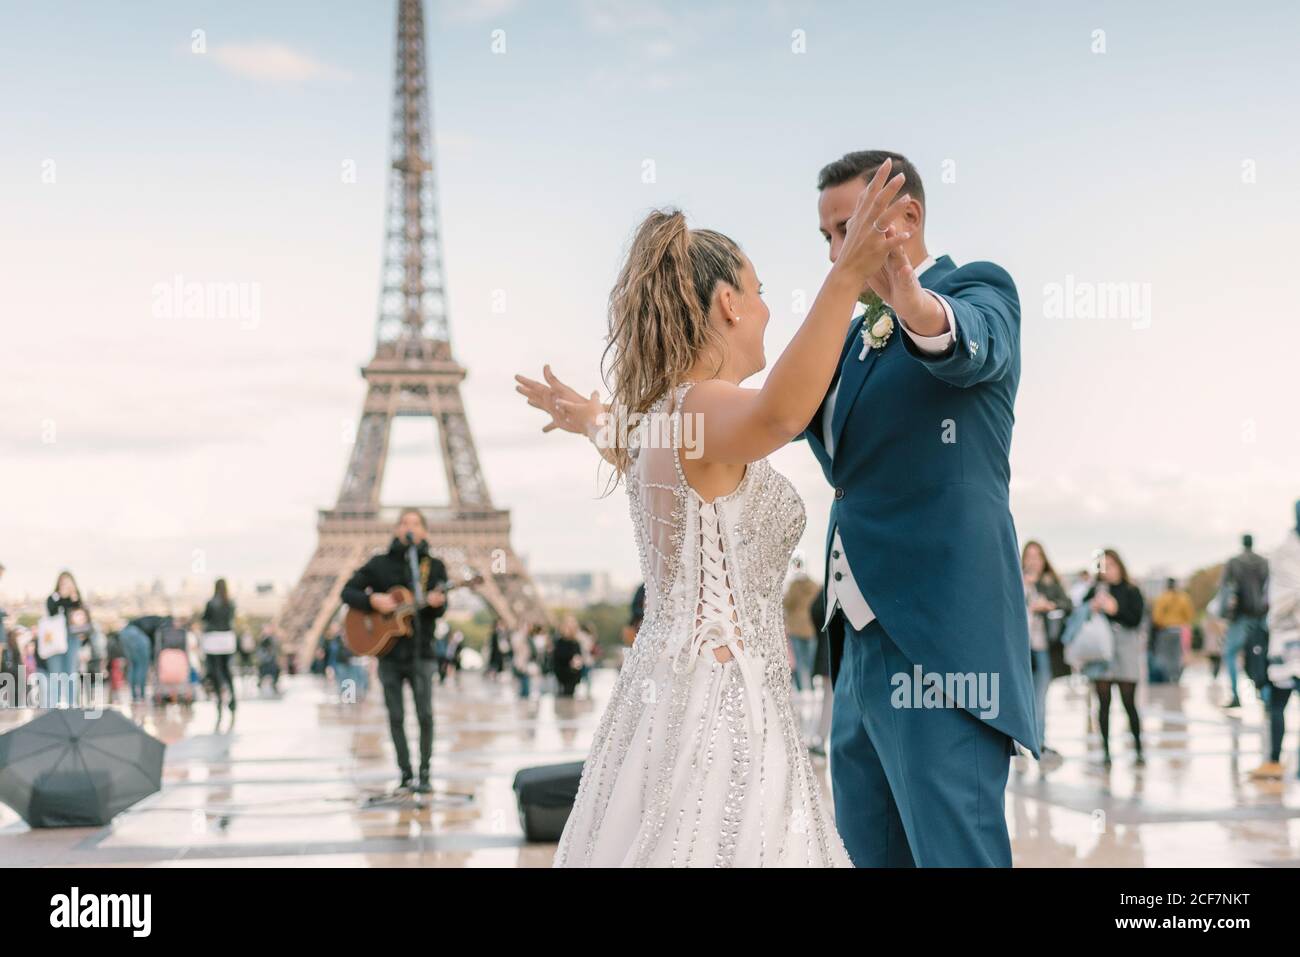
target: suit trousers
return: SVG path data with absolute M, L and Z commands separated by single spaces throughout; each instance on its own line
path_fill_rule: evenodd
M 1005 789 L 1015 742 L 968 711 L 945 701 L 941 707 L 911 707 L 911 697 L 894 694 L 897 687 L 914 676 L 913 666 L 876 619 L 860 632 L 845 622 L 844 651 L 835 684 L 829 756 L 837 828 L 856 867 L 1010 867 L 1011 851 L 1005 815 Z

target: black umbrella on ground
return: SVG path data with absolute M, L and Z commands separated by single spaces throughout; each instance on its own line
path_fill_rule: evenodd
M 24 818 L 31 827 L 102 826 L 114 816 L 159 789 L 165 745 L 118 712 L 109 710 L 93 716 L 78 710 L 52 710 L 0 736 L 0 799 Z

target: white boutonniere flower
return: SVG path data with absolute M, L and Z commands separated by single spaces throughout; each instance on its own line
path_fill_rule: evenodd
M 866 308 L 861 331 L 863 346 L 858 358 L 863 361 L 870 349 L 883 349 L 895 330 L 895 320 L 888 307 L 879 297 L 873 293 L 865 296 L 860 300 Z

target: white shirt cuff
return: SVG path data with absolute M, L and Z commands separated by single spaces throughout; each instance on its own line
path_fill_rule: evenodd
M 900 321 L 903 331 L 922 352 L 934 355 L 942 354 L 952 348 L 956 340 L 955 332 L 956 328 L 955 318 L 950 305 L 944 297 L 930 291 L 925 290 L 941 304 L 947 320 L 948 330 L 936 336 L 921 336 L 911 331 L 906 324 Z

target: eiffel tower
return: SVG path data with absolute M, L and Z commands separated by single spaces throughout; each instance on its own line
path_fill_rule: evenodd
M 307 664 L 323 631 L 339 607 L 341 589 L 358 565 L 389 545 L 399 509 L 382 507 L 379 501 L 395 416 L 431 416 L 437 425 L 449 496 L 447 506 L 422 508 L 429 525 L 430 550 L 444 561 L 453 581 L 481 574 L 478 595 L 512 627 L 519 621 L 544 621 L 547 615 L 526 572 L 510 545 L 510 512 L 492 505 L 467 420 L 459 386 L 467 372 L 452 357 L 434 173 L 422 0 L 399 0 L 392 137 L 384 258 L 375 355 L 362 371 L 368 388 L 352 451 L 336 505 L 319 513 L 317 549 L 274 623 L 285 650 Z

